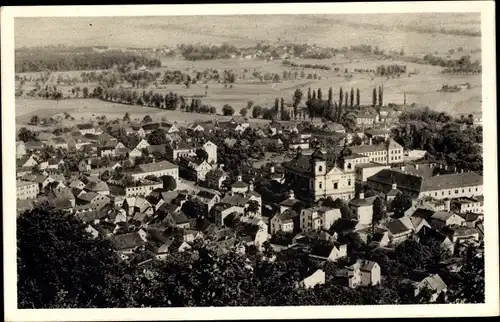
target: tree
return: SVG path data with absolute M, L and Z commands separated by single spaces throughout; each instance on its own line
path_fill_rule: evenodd
M 293 101 L 294 115 L 294 119 L 296 119 L 298 112 L 298 107 L 302 99 L 303 95 L 302 91 L 300 89 L 296 89 L 293 96 Z
M 24 141 L 22 142 L 33 141 L 37 139 L 37 132 L 31 131 L 24 127 L 21 127 L 19 130 L 18 136 L 19 140 Z
M 376 197 L 373 203 L 373 207 L 372 226 L 372 234 L 374 231 L 374 229 L 376 225 L 386 217 L 386 211 L 385 206 L 382 199 L 380 197 Z
M 230 105 L 226 104 L 223 107 L 222 112 L 223 110 L 223 115 L 228 116 L 232 116 L 234 114 L 234 110 Z
M 85 226 L 75 217 L 64 213 L 51 207 L 47 204 L 40 204 L 32 210 L 24 213 L 17 219 L 17 244 L 18 304 L 20 308 L 79 308 L 116 307 L 120 301 L 127 302 L 124 291 L 116 280 L 120 279 L 117 257 L 109 242 L 98 237 L 94 239 L 85 230 Z
M 206 161 L 208 160 L 209 156 L 205 149 L 201 148 L 197 148 L 195 152 L 196 153 L 196 157 L 201 160 Z
M 381 108 L 383 105 L 383 90 L 381 86 L 379 86 L 378 97 L 378 103 Z
M 86 87 L 84 87 L 82 91 L 83 95 L 83 98 L 88 98 L 89 94 L 89 89 Z
M 359 109 L 360 105 L 360 91 L 358 87 L 356 90 L 356 105 Z
M 123 121 L 126 122 L 130 122 L 130 115 L 127 111 L 127 114 L 126 112 L 123 118 Z
M 310 87 L 308 88 L 307 99 L 308 101 L 312 99 L 311 87 L 310 89 Z
M 346 93 L 344 106 L 347 110 L 348 104 L 348 99 L 349 95 L 347 91 Z
M 413 199 L 411 195 L 406 192 L 405 192 L 398 194 L 394 199 L 391 204 L 391 207 L 397 217 L 401 217 L 403 216 L 405 211 L 409 209 L 412 205 L 412 201 Z
M 285 104 L 284 99 L 285 98 L 281 97 L 280 102 L 280 111 L 281 119 L 283 120 L 285 112 Z
M 339 106 L 340 110 L 342 108 L 343 100 L 343 92 L 342 87 L 340 87 L 339 92 Z
M 316 90 L 313 90 L 312 95 L 312 100 L 316 100 L 317 99 Z
M 143 119 L 143 123 L 151 123 L 152 121 L 152 119 L 150 115 L 146 115 Z
M 246 117 L 246 116 L 248 112 L 249 111 L 245 108 L 242 108 L 240 111 L 240 115 L 244 117 Z
M 29 124 L 32 125 L 38 125 L 40 120 L 39 117 L 40 116 L 34 115 L 33 115 L 30 120 Z
M 163 184 L 163 189 L 168 191 L 172 191 L 176 189 L 177 187 L 177 183 L 174 177 L 173 177 L 169 175 L 164 175 L 166 176 L 161 177 Z
M 317 94 L 317 98 L 320 100 L 322 100 L 322 92 L 321 88 L 318 88 Z
M 254 106 L 252 110 L 252 117 L 255 118 L 259 118 L 262 114 L 263 110 L 262 112 L 262 107 L 258 105 L 256 106 Z
M 355 89 L 351 88 L 350 97 L 350 108 L 353 109 L 354 105 L 354 90 Z
M 372 99 L 372 105 L 374 108 L 377 104 L 377 93 L 376 88 L 373 88 Z
M 276 114 L 278 113 L 279 109 L 279 100 L 280 99 L 276 98 L 274 103 L 273 114 L 277 115 Z
M 331 104 L 333 101 L 333 91 L 331 86 L 328 91 L 328 102 Z
M 254 107 L 254 102 L 251 100 L 247 102 L 247 107 L 245 108 L 249 109 L 252 109 L 253 105 Z
M 150 133 L 147 139 L 148 143 L 152 145 L 158 145 L 165 144 L 168 142 L 165 134 L 163 130 L 159 129 L 156 129 Z

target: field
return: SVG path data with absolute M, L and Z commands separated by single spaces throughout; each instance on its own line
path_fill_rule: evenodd
M 407 64 L 409 72 L 418 71 L 417 75 L 403 75 L 399 78 L 374 77 L 368 74 L 354 73 L 352 78 L 345 77 L 343 73 L 311 69 L 304 69 L 305 73 L 316 73 L 322 79 L 305 79 L 275 83 L 261 82 L 250 76 L 254 70 L 281 74 L 285 70 L 280 61 L 240 60 L 227 60 L 192 62 L 177 60 L 164 61 L 165 66 L 157 70 L 178 69 L 185 72 L 213 68 L 220 70 L 232 70 L 239 76 L 232 88 L 225 88 L 223 84 L 210 82 L 205 90 L 205 84 L 194 84 L 187 88 L 183 85 L 172 84 L 162 85 L 152 90 L 165 94 L 171 92 L 188 97 L 199 95 L 203 103 L 215 106 L 220 114 L 223 104 L 230 104 L 237 113 L 251 100 L 256 104 L 266 107 L 273 106 L 275 98 L 283 97 L 287 103 L 291 103 L 294 91 L 300 88 L 306 97 L 308 88 L 315 89 L 321 88 L 325 98 L 330 85 L 333 89 L 334 100 L 338 100 L 338 92 L 340 87 L 349 92 L 351 88 L 360 88 L 361 104 L 371 104 L 373 87 L 384 86 L 384 103 L 403 103 L 405 92 L 408 104 L 415 103 L 426 105 L 438 111 L 445 111 L 453 115 L 481 113 L 481 75 L 449 75 L 440 73 L 441 68 L 427 65 Z M 193 114 L 177 111 L 168 111 L 138 106 L 131 106 L 94 100 L 77 99 L 57 101 L 18 99 L 16 103 L 16 123 L 26 124 L 32 115 L 51 116 L 68 112 L 79 122 L 105 114 L 109 118 L 121 117 L 128 111 L 132 117 L 141 119 L 148 114 L 157 118 L 165 117 L 169 120 L 181 123 L 190 122 L 196 119 L 210 119 L 214 116 L 199 114 Z M 356 68 L 373 69 L 382 64 L 403 63 L 395 61 L 357 60 L 352 61 L 340 58 L 336 58 L 329 60 L 294 60 L 298 63 L 319 63 L 338 67 L 343 71 L 346 67 L 350 71 Z M 471 84 L 471 89 L 455 93 L 444 93 L 436 91 L 444 84 L 453 85 L 467 82 Z M 91 91 L 95 84 L 82 84 L 78 86 L 88 86 Z M 29 88 L 30 84 L 26 83 L 25 88 Z

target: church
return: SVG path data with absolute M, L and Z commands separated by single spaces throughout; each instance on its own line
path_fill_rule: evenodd
M 327 160 L 319 148 L 318 148 L 310 155 L 302 155 L 301 151 L 297 151 L 296 157 L 290 161 L 283 164 L 285 175 L 285 180 L 294 191 L 296 196 L 300 199 L 311 201 L 316 201 L 322 198 L 331 197 L 335 199 L 339 198 L 345 200 L 349 200 L 355 197 L 355 181 L 354 172 L 349 171 L 344 171 L 342 166 L 337 164 L 337 160 Z

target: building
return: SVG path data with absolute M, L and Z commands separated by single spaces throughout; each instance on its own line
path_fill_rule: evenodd
M 365 112 L 361 112 L 356 115 L 356 124 L 361 127 L 362 126 L 372 127 L 374 124 L 379 123 L 379 115 L 376 113 Z
M 32 199 L 36 198 L 39 193 L 40 192 L 38 183 L 35 182 L 23 181 L 18 180 L 16 183 L 16 196 L 18 200 L 21 200 Z
M 192 142 L 180 141 L 178 142 L 172 142 L 166 145 L 165 150 L 168 159 L 174 161 L 181 157 L 192 157 L 196 156 L 196 150 L 202 148 L 207 152 L 208 157 L 207 162 L 210 164 L 217 164 L 217 146 L 210 141 L 208 141 L 202 144 L 198 142 Z
M 465 226 L 465 219 L 455 214 L 447 212 L 442 211 L 438 211 L 433 214 L 430 218 L 430 222 L 431 226 L 437 230 L 441 229 L 446 226 Z
M 425 177 L 418 175 L 404 172 L 404 171 L 392 169 L 385 169 L 366 179 L 367 183 L 375 190 L 385 193 L 389 192 L 395 183 L 400 191 L 406 192 L 417 198 L 430 197 L 437 200 L 478 196 L 483 194 L 483 178 L 479 174 L 472 172 L 453 173 L 449 174 L 436 175 L 429 177 Z
M 270 228 L 271 234 L 274 234 L 280 231 L 282 232 L 289 233 L 293 233 L 294 229 L 294 220 L 298 215 L 295 211 L 291 210 L 287 210 L 285 211 L 277 214 L 271 218 L 270 225 L 271 223 Z
M 438 274 L 432 274 L 420 280 L 414 281 L 416 280 L 406 280 L 403 282 L 410 284 L 414 289 L 414 296 L 418 296 L 423 289 L 429 290 L 431 294 L 430 302 L 435 302 L 441 294 L 446 294 L 447 290 L 447 286 L 442 279 Z
M 470 213 L 484 213 L 484 200 L 483 196 L 477 196 L 475 197 L 467 198 L 467 197 L 455 199 L 451 200 L 451 208 L 455 211 L 461 214 Z
M 146 180 L 141 180 L 132 186 L 129 186 L 125 187 L 125 197 L 142 196 L 146 196 L 150 194 L 154 189 L 162 188 L 163 187 L 163 183 L 149 180 L 144 179 Z
M 395 245 L 404 241 L 409 238 L 413 234 L 413 230 L 405 224 L 402 220 L 398 219 L 394 219 L 385 223 L 384 226 L 389 234 L 389 240 L 390 244 Z
M 279 203 L 280 209 L 280 213 L 282 213 L 288 210 L 292 210 L 295 206 L 296 205 L 301 205 L 302 203 L 300 200 L 296 199 L 294 194 L 293 190 L 290 190 L 289 193 L 288 198 Z
M 305 289 L 313 288 L 317 285 L 320 285 L 325 283 L 325 273 L 323 270 L 319 269 L 314 272 L 314 273 L 307 277 L 302 280 L 297 286 L 300 287 L 307 288 Z
M 213 168 L 207 161 L 203 161 L 199 159 L 192 157 L 182 157 L 176 161 L 179 166 L 180 175 L 188 180 L 195 181 L 195 182 L 204 181 L 208 172 Z
M 335 241 L 333 242 L 325 243 L 319 242 L 315 242 L 311 247 L 309 257 L 316 259 L 323 261 L 328 261 L 335 262 L 341 258 L 347 257 L 347 245 Z
M 364 145 L 349 147 L 349 150 L 354 154 L 359 154 L 364 155 L 369 157 L 369 162 L 373 162 L 381 164 L 388 164 L 399 163 L 403 162 L 404 151 L 403 147 L 392 139 L 388 139 L 386 142 L 374 145 Z
M 371 225 L 373 216 L 373 203 L 376 197 L 371 197 L 365 198 L 363 192 L 360 192 L 358 198 L 352 199 L 349 203 L 349 207 L 352 211 L 356 218 L 356 219 L 360 225 Z
M 90 134 L 96 134 L 95 126 L 93 124 L 87 123 L 89 124 L 77 124 L 77 126 L 76 126 L 81 135 Z
M 336 209 L 316 206 L 318 207 L 311 207 L 313 208 L 302 209 L 300 216 L 300 227 L 302 231 L 321 230 L 329 230 L 334 223 L 336 221 L 341 218 L 341 214 L 340 209 Z
M 20 158 L 26 155 L 26 147 L 24 142 L 22 141 L 16 141 L 16 158 Z
M 336 160 L 326 160 L 322 152 L 318 148 L 309 156 L 304 156 L 299 154 L 292 160 L 283 164 L 285 172 L 285 180 L 290 183 L 297 196 L 306 200 L 312 200 L 316 201 L 322 198 L 331 197 L 335 199 L 340 198 L 346 200 L 351 199 L 354 195 L 355 184 L 354 183 L 354 173 L 347 173 L 336 164 Z
M 159 178 L 166 175 L 171 176 L 177 181 L 179 180 L 179 170 L 178 166 L 168 161 L 162 161 L 160 162 L 155 162 L 146 164 L 142 164 L 137 167 L 130 172 L 130 175 L 136 180 L 143 179 L 149 176 L 155 176 Z
M 343 157 L 343 161 L 344 171 L 348 172 L 352 172 L 355 171 L 356 166 L 358 166 L 362 164 L 366 164 L 370 162 L 370 157 L 362 154 L 352 153 L 350 155 L 346 156 Z
M 354 288 L 358 286 L 362 286 L 375 285 L 379 284 L 381 279 L 381 271 L 380 266 L 376 262 L 360 259 L 359 259 L 352 265 L 347 267 L 348 273 L 348 285 L 350 288 Z
M 356 164 L 355 167 L 355 178 L 356 182 L 366 182 L 368 178 L 376 174 L 382 170 L 386 169 L 390 169 L 390 165 L 384 165 L 372 162 L 368 162 L 370 163 L 364 163 Z
M 219 168 L 220 169 L 213 169 L 209 171 L 205 174 L 205 181 L 208 187 L 214 189 L 219 189 L 222 187 L 222 183 L 228 178 L 228 176 L 223 170 Z
M 231 185 L 231 192 L 234 193 L 244 193 L 248 190 L 249 186 L 247 183 L 242 181 L 242 177 L 240 174 L 237 178 L 237 181 Z

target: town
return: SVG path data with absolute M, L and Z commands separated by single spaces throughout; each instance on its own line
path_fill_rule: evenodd
M 279 39 L 273 46 L 260 42 L 246 46 L 182 45 L 119 50 L 111 46 L 70 47 L 66 46 L 16 48 L 16 168 L 18 279 L 18 306 L 24 308 L 349 305 L 382 304 L 484 303 L 484 210 L 482 113 L 477 111 L 481 68 L 474 46 L 419 55 L 370 45 L 355 45 L 335 48 L 301 44 Z M 460 38 L 466 31 L 450 30 L 441 33 Z M 424 34 L 441 32 L 433 29 L 417 29 Z

